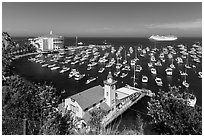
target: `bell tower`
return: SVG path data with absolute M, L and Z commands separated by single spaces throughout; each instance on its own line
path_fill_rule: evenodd
M 118 82 L 114 80 L 113 79 L 111 72 L 110 71 L 107 77 L 107 80 L 104 81 L 104 97 L 106 100 L 107 106 L 108 104 L 111 109 L 113 106 L 115 106 L 115 98 L 116 100 L 115 96 L 116 88 L 115 84 Z

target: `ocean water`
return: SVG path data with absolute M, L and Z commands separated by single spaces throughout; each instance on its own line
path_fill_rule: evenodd
M 59 70 L 52 71 L 48 68 L 42 68 L 40 63 L 30 62 L 28 60 L 29 57 L 25 57 L 17 60 L 13 64 L 15 72 L 23 77 L 28 80 L 35 83 L 45 83 L 53 85 L 58 91 L 58 94 L 62 96 L 62 98 L 66 98 L 77 93 L 89 88 L 99 85 L 103 86 L 103 82 L 106 78 L 110 70 L 113 74 L 115 71 L 115 65 L 112 66 L 112 68 L 107 69 L 101 74 L 97 72 L 100 68 L 105 66 L 105 64 L 99 64 L 90 71 L 86 70 L 88 62 L 83 65 L 73 65 L 69 64 L 68 67 L 75 68 L 79 70 L 81 74 L 85 72 L 86 77 L 79 81 L 75 81 L 72 77 L 71 80 L 68 75 L 70 71 L 59 75 Z M 154 92 L 158 92 L 160 89 L 168 92 L 168 88 L 169 84 L 173 86 L 181 86 L 181 91 L 185 89 L 181 85 L 182 80 L 185 78 L 179 75 L 179 70 L 184 70 L 184 65 L 178 65 L 175 61 L 174 64 L 176 68 L 173 72 L 173 76 L 166 76 L 165 71 L 166 68 L 172 61 L 166 58 L 165 57 L 166 61 L 162 67 L 156 67 L 158 72 L 157 77 L 162 78 L 163 83 L 163 87 L 158 87 L 154 80 L 155 76 L 150 73 L 150 70 L 147 65 L 149 61 L 149 56 L 142 57 L 138 56 L 140 60 L 136 63 L 142 65 L 143 69 L 140 73 L 136 73 L 136 82 L 138 83 L 137 87 L 150 89 Z M 82 38 L 78 37 L 78 42 L 83 42 L 84 45 L 95 44 L 102 44 L 105 42 L 115 47 L 116 51 L 118 50 L 120 46 L 123 46 L 125 50 L 123 50 L 122 53 L 123 60 L 125 56 L 125 51 L 129 51 L 129 47 L 137 48 L 139 46 L 143 48 L 149 47 L 151 49 L 155 47 L 155 46 L 159 49 L 166 46 L 170 45 L 176 48 L 177 44 L 184 44 L 190 49 L 191 45 L 196 42 L 202 42 L 202 38 L 179 38 L 178 40 L 171 42 L 159 42 L 155 43 L 150 41 L 146 38 Z M 147 106 L 148 97 L 145 97 L 136 104 L 134 105 L 128 110 L 117 120 L 121 122 L 119 128 L 121 130 L 125 127 L 130 128 L 134 127 L 134 120 L 136 120 L 136 114 L 140 112 L 145 120 L 149 119 L 145 114 L 147 111 L 146 106 Z M 196 63 L 189 59 L 189 63 L 194 65 L 197 67 L 194 69 L 188 69 L 187 72 L 188 74 L 187 81 L 190 85 L 189 90 L 195 94 L 197 98 L 197 105 L 202 106 L 202 79 L 199 79 L 197 73 L 202 70 L 202 63 Z M 116 87 L 119 88 L 124 86 L 127 84 L 133 86 L 133 67 L 125 79 L 114 77 L 117 82 Z M 75 38 L 65 38 L 65 46 L 74 46 L 76 41 Z M 92 76 L 98 77 L 97 81 L 95 81 L 87 85 L 85 83 L 87 79 Z M 103 51 L 99 49 L 101 56 L 103 56 L 105 52 L 109 52 L 111 57 L 116 58 L 115 53 L 110 53 L 110 49 Z M 147 75 L 149 79 L 149 83 L 142 83 L 141 81 L 142 75 Z M 130 63 L 130 60 L 134 58 L 135 54 L 134 53 L 127 57 L 128 63 Z M 13 40 L 19 41 L 23 43 L 24 39 L 18 39 Z M 70 55 L 69 51 L 65 56 Z M 158 60 L 158 54 L 155 59 Z M 63 94 L 60 92 L 64 90 Z M 49 59 L 47 62 L 49 63 Z

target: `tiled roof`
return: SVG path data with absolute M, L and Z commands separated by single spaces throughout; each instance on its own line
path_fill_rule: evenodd
M 91 88 L 79 93 L 74 95 L 69 98 L 71 98 L 77 101 L 77 102 L 83 110 L 91 106 L 96 103 L 98 103 L 102 100 L 104 99 L 104 91 L 103 86 L 102 88 L 99 84 L 99 86 L 96 86 Z

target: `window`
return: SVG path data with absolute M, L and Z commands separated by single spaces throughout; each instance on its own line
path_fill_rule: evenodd
M 112 103 L 113 104 L 114 104 L 115 100 L 113 98 Z
M 76 107 L 74 105 L 70 104 L 70 110 L 75 113 L 76 113 Z
M 108 97 L 108 92 L 106 92 L 106 93 Z

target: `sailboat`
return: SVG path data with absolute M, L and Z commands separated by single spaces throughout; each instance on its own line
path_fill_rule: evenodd
M 135 46 L 135 64 L 139 59 L 137 56 L 137 51 Z
M 134 71 L 133 84 L 135 88 L 135 85 L 138 85 L 136 81 L 134 80 L 136 79 L 135 76 L 135 64 L 134 67 Z
M 197 99 L 195 95 L 190 93 L 188 93 L 188 96 L 186 100 L 187 101 L 187 105 L 193 107 L 195 106 Z
M 185 68 L 189 68 L 188 69 L 192 67 L 189 66 L 188 59 L 188 55 L 187 53 L 186 65 L 185 63 Z
M 173 63 L 173 57 L 172 59 L 172 63 L 170 64 L 170 68 L 172 69 L 176 68 L 175 67 Z
M 186 78 L 187 75 L 184 75 L 184 79 L 185 79 L 182 83 L 187 89 L 189 87 L 189 83 L 187 83 Z M 185 74 L 187 74 L 186 71 L 186 67 L 185 70 Z
M 127 64 L 127 60 L 126 53 L 126 49 L 125 51 L 125 60 L 123 62 L 124 65 Z

